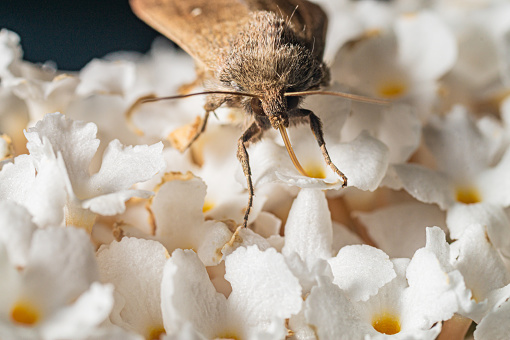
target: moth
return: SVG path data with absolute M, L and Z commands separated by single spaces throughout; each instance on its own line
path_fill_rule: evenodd
M 202 81 L 206 91 L 184 95 L 146 99 L 142 102 L 180 98 L 193 95 L 206 95 L 205 113 L 201 124 L 187 146 L 191 145 L 205 130 L 209 115 L 222 105 L 244 109 L 250 121 L 238 141 L 237 155 L 246 178 L 249 197 L 245 212 L 243 226 L 246 227 L 253 202 L 254 190 L 247 146 L 251 143 L 258 141 L 266 130 L 273 128 L 280 131 L 290 157 L 298 170 L 306 176 L 293 151 L 286 130 L 290 125 L 308 123 L 322 152 L 325 162 L 343 180 L 343 187 L 347 186 L 347 178 L 330 159 L 324 140 L 321 119 L 311 111 L 300 107 L 303 96 L 317 94 L 335 95 L 368 102 L 381 103 L 386 101 L 347 94 L 317 90 L 329 83 L 329 69 L 323 61 L 323 57 L 327 27 L 327 15 L 317 4 L 301 0 L 130 0 L 131 7 L 138 17 L 173 41 L 194 58 L 196 64 L 198 79 Z

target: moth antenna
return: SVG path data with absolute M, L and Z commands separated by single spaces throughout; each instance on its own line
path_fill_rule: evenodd
M 278 127 L 283 140 L 287 151 L 295 167 L 303 176 L 310 177 L 302 167 L 297 158 L 295 154 L 291 144 L 285 127 L 281 124 Z
M 159 97 L 153 97 L 155 96 L 143 98 L 140 103 L 154 102 L 158 101 L 167 100 L 177 99 L 200 95 L 217 94 L 225 94 L 232 95 L 245 96 L 257 98 L 261 98 L 260 96 L 249 93 L 244 92 L 228 91 L 216 90 L 218 91 L 209 91 L 199 92 L 188 94 L 177 95 L 173 96 Z
M 296 96 L 319 95 L 329 95 L 341 97 L 361 102 L 383 105 L 388 105 L 392 102 L 389 100 L 378 98 L 372 98 L 364 96 L 340 92 L 324 91 L 303 91 L 301 92 L 289 92 L 284 94 L 284 96 Z
M 144 132 L 137 127 L 134 123 L 132 119 L 132 117 L 135 111 L 145 100 L 157 98 L 157 96 L 153 94 L 148 94 L 150 95 L 143 96 L 137 99 L 129 108 L 125 113 L 126 123 L 131 130 L 137 135 L 139 136 L 143 136 Z
M 207 91 L 181 95 L 162 97 L 158 97 L 153 94 L 146 95 L 139 98 L 132 104 L 126 112 L 125 115 L 128 127 L 136 134 L 140 136 L 144 135 L 143 131 L 142 131 L 133 123 L 132 118 L 133 115 L 140 105 L 144 103 L 183 98 L 199 95 L 216 94 L 224 94 L 246 96 L 251 97 L 260 98 L 260 96 L 248 93 L 243 92 L 227 91 L 223 91 L 220 90 L 216 91 Z

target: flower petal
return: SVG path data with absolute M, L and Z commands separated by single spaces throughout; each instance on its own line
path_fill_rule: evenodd
M 211 282 L 203 264 L 193 251 L 177 249 L 165 265 L 161 289 L 161 306 L 164 326 L 167 334 L 177 332 L 188 322 L 192 324 L 195 329 L 209 339 L 219 336 L 219 330 L 229 324 L 226 313 L 227 303 L 225 296 L 217 292 Z
M 412 15 L 402 15 L 395 23 L 395 33 L 398 39 L 399 47 L 398 60 L 414 73 L 415 77 L 422 79 L 438 79 L 450 69 L 451 69 L 457 58 L 457 43 L 451 30 L 437 14 L 430 11 L 422 11 Z
M 22 206 L 10 201 L 0 201 L 0 240 L 6 245 L 10 260 L 15 266 L 22 267 L 26 265 L 33 233 L 38 227 L 32 222 L 32 218 L 29 212 Z
M 362 322 L 351 302 L 343 291 L 338 286 L 323 280 L 318 285 L 313 288 L 305 303 L 305 316 L 308 323 L 313 326 L 319 339 L 333 339 L 346 340 L 358 338 L 363 334 L 372 334 L 376 333 L 369 323 Z
M 123 95 L 126 89 L 132 86 L 135 80 L 135 66 L 133 63 L 126 61 L 119 61 L 113 62 L 97 59 L 92 59 L 80 72 L 80 83 L 76 90 L 77 95 L 86 96 L 95 93 L 103 93 Z
M 90 195 L 106 194 L 121 190 L 129 189 L 133 184 L 148 180 L 158 172 L 164 168 L 165 164 L 162 155 L 163 144 L 161 142 L 151 145 L 124 146 L 117 140 L 113 140 L 108 146 L 104 153 L 100 170 L 90 177 L 89 187 Z
M 487 230 L 490 238 L 496 247 L 505 253 L 510 253 L 510 221 L 508 217 L 501 206 L 483 202 L 475 204 L 455 204 L 447 211 L 447 225 L 452 239 L 460 239 L 470 225 L 475 223 L 487 226 Z
M 510 323 L 507 322 L 510 317 L 510 301 L 508 300 L 499 307 L 495 309 L 486 315 L 477 326 L 474 332 L 474 339 L 479 340 L 504 339 L 509 334 L 510 330 Z
M 65 162 L 67 171 L 73 183 L 75 192 L 89 179 L 88 167 L 99 145 L 99 140 L 95 138 L 97 131 L 96 125 L 92 123 L 86 123 L 67 119 L 59 113 L 48 114 L 32 128 L 24 133 L 28 141 L 27 148 L 36 161 L 40 161 L 45 154 L 44 145 L 49 142 L 56 156 L 60 151 Z M 48 138 L 45 142 L 43 137 Z M 80 192 L 78 190 L 78 196 L 80 196 Z
M 391 258 L 404 257 L 410 258 L 416 250 L 424 246 L 426 239 L 424 229 L 427 226 L 443 226 L 445 229 L 445 213 L 440 210 L 437 206 L 415 202 L 408 202 L 404 203 L 391 205 L 371 212 L 358 212 L 354 214 L 366 228 L 370 236 L 378 246 L 382 250 L 388 254 Z
M 348 178 L 348 186 L 353 186 L 363 190 L 373 191 L 378 187 L 387 171 L 389 159 L 388 160 L 389 153 L 388 148 L 380 141 L 372 137 L 364 130 L 357 138 L 350 142 L 332 146 L 328 149 L 332 160 Z
M 122 297 L 122 299 L 116 299 L 114 309 L 110 317 L 113 323 L 127 329 L 149 337 L 151 330 L 164 327 L 161 312 L 161 282 L 163 275 L 163 270 L 168 257 L 167 251 L 159 242 L 148 240 L 124 237 L 120 242 L 113 241 L 109 246 L 104 246 L 99 249 L 97 256 L 100 274 L 102 281 L 114 284 L 116 296 Z
M 297 314 L 301 308 L 302 302 L 301 294 L 302 290 L 298 280 L 288 268 L 282 255 L 271 248 L 265 251 L 260 251 L 255 245 L 247 248 L 239 248 L 225 259 L 226 270 L 225 279 L 229 281 L 232 286 L 232 292 L 228 300 L 234 314 L 240 315 L 250 326 L 261 331 L 264 325 L 276 319 L 284 320 L 293 314 Z M 285 327 L 282 322 L 279 327 Z M 276 295 L 279 299 L 273 299 Z
M 101 323 L 107 319 L 113 304 L 113 286 L 109 285 L 104 285 L 97 283 L 93 283 L 90 288 L 79 297 L 71 306 L 60 309 L 42 328 L 41 332 L 44 338 L 53 339 L 83 339 L 93 332 Z
M 433 171 L 419 165 L 413 164 L 395 164 L 392 167 L 405 190 L 411 195 L 420 201 L 426 203 L 437 203 L 441 209 L 445 210 L 454 203 L 454 188 L 450 181 L 444 174 Z
M 144 198 L 148 198 L 152 196 L 152 192 L 147 191 L 143 190 L 123 190 L 115 192 L 106 194 L 82 201 L 81 207 L 85 209 L 90 209 L 92 212 L 106 216 L 110 216 L 122 213 L 125 211 L 126 207 L 125 202 L 134 197 Z
M 295 252 L 304 260 L 320 258 L 327 258 L 331 257 L 332 237 L 332 228 L 331 215 L 329 211 L 325 195 L 321 190 L 315 189 L 302 189 L 295 200 L 289 213 L 285 228 L 285 244 L 282 251 L 285 257 Z
M 371 296 L 377 294 L 378 290 L 393 279 L 396 275 L 392 263 L 389 259 L 388 255 L 381 250 L 367 245 L 352 245 L 341 248 L 337 256 L 329 260 L 334 277 L 333 282 L 346 292 L 347 296 L 353 301 L 365 301 Z
M 89 236 L 82 230 L 71 227 L 65 228 L 54 228 L 39 229 L 34 232 L 27 265 L 24 272 L 27 292 L 35 294 L 34 299 L 46 301 L 47 306 L 59 306 L 70 303 L 76 299 L 89 288 L 91 283 L 99 280 L 99 274 L 93 248 L 89 240 Z M 73 282 L 72 286 L 68 282 Z
M 501 288 L 510 282 L 510 274 L 508 273 L 499 253 L 493 245 L 487 232 L 487 227 L 478 224 L 474 224 L 467 228 L 462 237 L 451 245 L 451 249 L 454 266 L 462 273 L 467 287 L 471 290 L 473 295 L 472 299 L 477 302 L 481 302 L 487 298 L 492 290 Z M 475 315 L 470 316 L 473 320 L 478 321 Z

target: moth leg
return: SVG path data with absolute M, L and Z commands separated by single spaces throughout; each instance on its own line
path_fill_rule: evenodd
M 342 178 L 343 182 L 342 187 L 347 187 L 347 178 L 336 166 L 331 160 L 325 144 L 322 127 L 322 123 L 319 117 L 309 110 L 303 109 L 299 109 L 292 112 L 295 113 L 295 117 L 308 117 L 309 119 L 310 127 L 320 148 L 322 152 L 323 157 L 326 163 L 338 176 Z
M 238 145 L 237 156 L 242 166 L 244 174 L 246 178 L 249 195 L 248 203 L 246 207 L 243 224 L 243 227 L 247 227 L 248 220 L 249 214 L 253 205 L 254 190 L 252 180 L 251 168 L 250 168 L 248 152 L 247 153 L 246 145 L 250 142 L 258 138 L 262 131 L 256 122 L 253 122 L 244 132 L 238 141 Z
M 210 113 L 213 112 L 215 115 L 214 110 L 221 106 L 225 101 L 225 97 L 215 97 L 209 96 L 206 103 L 204 106 L 205 112 L 202 120 L 200 126 L 196 130 L 194 134 L 189 141 L 181 151 L 187 150 L 200 136 L 206 129 L 207 124 Z
M 184 147 L 181 151 L 183 152 L 184 151 L 191 147 L 191 146 L 200 136 L 205 130 L 207 125 L 207 123 L 210 113 L 210 111 L 206 111 L 200 125 L 195 132 L 193 136 Z

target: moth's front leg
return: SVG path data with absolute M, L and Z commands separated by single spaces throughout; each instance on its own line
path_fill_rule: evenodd
M 256 122 L 253 122 L 244 132 L 238 141 L 238 145 L 237 156 L 242 166 L 244 174 L 246 178 L 249 195 L 248 203 L 246 207 L 243 224 L 243 227 L 247 227 L 248 219 L 253 203 L 254 190 L 253 187 L 251 171 L 249 160 L 248 151 L 247 153 L 246 145 L 260 137 L 259 136 L 263 132 Z
M 195 131 L 193 135 L 189 140 L 187 144 L 182 148 L 179 150 L 183 152 L 186 150 L 199 138 L 201 134 L 205 131 L 210 113 L 218 108 L 226 101 L 225 96 L 208 96 L 206 103 L 204 107 L 205 112 L 200 124 L 200 125 Z

